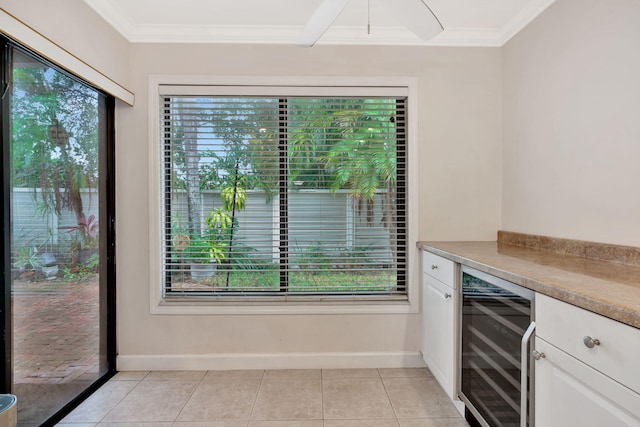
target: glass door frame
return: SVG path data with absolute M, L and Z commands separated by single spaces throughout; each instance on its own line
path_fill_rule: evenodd
M 101 229 L 99 236 L 99 251 L 100 263 L 99 272 L 100 330 L 99 345 L 101 362 L 105 363 L 107 371 L 42 424 L 53 425 L 59 421 L 116 373 L 116 306 L 115 223 L 115 130 L 114 126 L 115 106 L 115 98 L 94 87 L 104 98 L 103 116 L 99 119 L 99 175 L 98 179 L 100 191 L 99 200 L 100 209 L 99 218 Z M 0 269 L 2 276 L 0 283 L 0 325 L 3 335 L 0 340 L 0 352 L 4 358 L 4 363 L 0 364 L 0 393 L 10 393 L 13 385 L 12 301 L 11 254 L 11 208 L 10 204 L 11 184 L 10 155 L 11 127 L 11 109 L 12 53 L 15 48 L 27 54 L 88 86 L 93 86 L 0 33 L 0 141 L 3 147 L 0 156 L 2 209 L 0 209 L 0 224 L 3 229 L 3 238 L 0 247 Z

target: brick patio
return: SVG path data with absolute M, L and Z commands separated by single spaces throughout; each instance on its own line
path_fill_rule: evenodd
M 60 409 L 98 378 L 99 358 L 99 294 L 98 277 L 96 276 L 80 282 L 14 280 L 12 286 L 13 322 L 13 392 L 18 398 L 18 427 L 37 427 Z
M 67 383 L 77 380 L 92 380 L 98 377 L 99 329 L 99 320 L 98 277 L 95 276 L 84 281 L 72 283 L 57 281 L 44 281 L 30 282 L 16 279 L 13 284 L 13 306 L 14 384 L 54 384 Z

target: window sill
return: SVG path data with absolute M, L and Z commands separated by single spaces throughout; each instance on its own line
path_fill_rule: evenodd
M 413 304 L 405 299 L 381 301 L 361 301 L 356 302 L 347 300 L 297 301 L 293 300 L 283 301 L 219 301 L 209 300 L 205 301 L 187 300 L 182 298 L 168 297 L 150 307 L 150 314 L 167 315 L 302 315 L 363 314 L 409 314 L 418 312 L 417 304 Z

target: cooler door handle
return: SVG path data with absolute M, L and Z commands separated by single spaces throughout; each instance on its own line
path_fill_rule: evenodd
M 529 355 L 527 349 L 528 344 L 535 330 L 536 325 L 534 321 L 532 321 L 522 337 L 521 344 L 521 410 L 520 412 L 521 416 L 520 427 L 527 427 L 528 412 L 527 399 L 528 392 L 527 388 L 528 382 L 528 375 Z

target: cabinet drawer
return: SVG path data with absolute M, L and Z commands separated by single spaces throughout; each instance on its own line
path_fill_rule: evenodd
M 640 364 L 637 359 L 640 354 L 640 330 L 597 314 L 540 294 L 536 294 L 536 335 L 562 350 L 640 394 Z M 590 347 L 584 342 L 590 338 L 594 340 L 598 340 L 600 344 Z
M 423 251 L 422 262 L 422 269 L 424 273 L 439 280 L 445 284 L 455 289 L 456 288 L 455 283 L 456 283 L 454 275 L 455 273 L 454 262 L 432 253 Z

